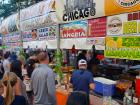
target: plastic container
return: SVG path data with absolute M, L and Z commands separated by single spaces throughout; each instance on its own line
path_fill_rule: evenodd
M 94 89 L 95 92 L 100 94 L 104 96 L 113 96 L 115 92 L 116 88 L 115 90 L 116 81 L 113 81 L 105 78 L 99 77 L 95 78 L 94 77 L 95 85 L 95 91 Z

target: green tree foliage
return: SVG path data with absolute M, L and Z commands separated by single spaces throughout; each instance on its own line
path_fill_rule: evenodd
M 63 56 L 61 50 L 57 50 L 55 54 L 56 65 L 55 67 L 55 71 L 59 76 L 61 81 L 63 78 L 63 73 L 61 69 L 62 68 Z

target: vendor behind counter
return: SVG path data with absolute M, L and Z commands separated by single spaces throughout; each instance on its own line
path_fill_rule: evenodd
M 70 82 L 72 84 L 74 92 L 75 91 L 82 91 L 87 93 L 88 95 L 90 91 L 91 90 L 89 89 L 94 90 L 95 87 L 92 73 L 87 70 L 87 64 L 86 60 L 83 59 L 78 62 L 78 67 L 79 69 L 74 71 L 72 74 L 72 76 Z

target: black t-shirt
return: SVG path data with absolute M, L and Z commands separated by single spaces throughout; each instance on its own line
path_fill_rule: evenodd
M 11 61 L 11 72 L 13 72 L 22 80 L 23 79 L 22 76 L 22 65 L 20 61 L 18 60 L 15 60 Z
M 29 77 L 30 79 L 32 74 L 32 73 L 34 69 L 34 66 L 36 62 L 34 59 L 28 59 L 25 65 L 26 71 L 27 69 L 27 74 Z

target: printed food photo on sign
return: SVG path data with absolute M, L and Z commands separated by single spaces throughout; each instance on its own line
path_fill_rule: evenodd
M 61 38 L 86 38 L 87 36 L 87 25 L 88 25 L 87 21 L 76 21 L 78 22 L 74 22 L 67 24 L 61 25 L 60 28 L 60 32 Z
M 35 40 L 37 39 L 37 29 L 33 29 L 31 35 L 32 33 L 32 39 Z
M 118 14 L 130 12 L 138 11 L 140 8 L 139 9 L 140 5 L 140 0 L 105 0 L 105 15 L 108 16 Z
M 56 0 L 56 12 L 57 14 L 59 19 L 63 22 L 67 22 L 77 20 L 87 19 L 91 18 L 96 17 L 104 16 L 104 0 L 100 1 L 102 0 Z
M 92 16 L 94 16 L 96 12 L 95 7 L 95 2 L 94 4 L 93 0 L 66 0 L 66 3 L 64 7 L 65 7 L 64 13 L 65 13 L 63 17 L 63 21 L 67 21 L 72 20 L 79 19 L 83 18 L 88 17 L 91 15 Z M 73 18 L 72 15 L 70 17 L 70 13 L 71 14 L 73 14 Z
M 53 26 L 49 27 L 49 39 L 52 40 L 56 39 L 56 26 Z

